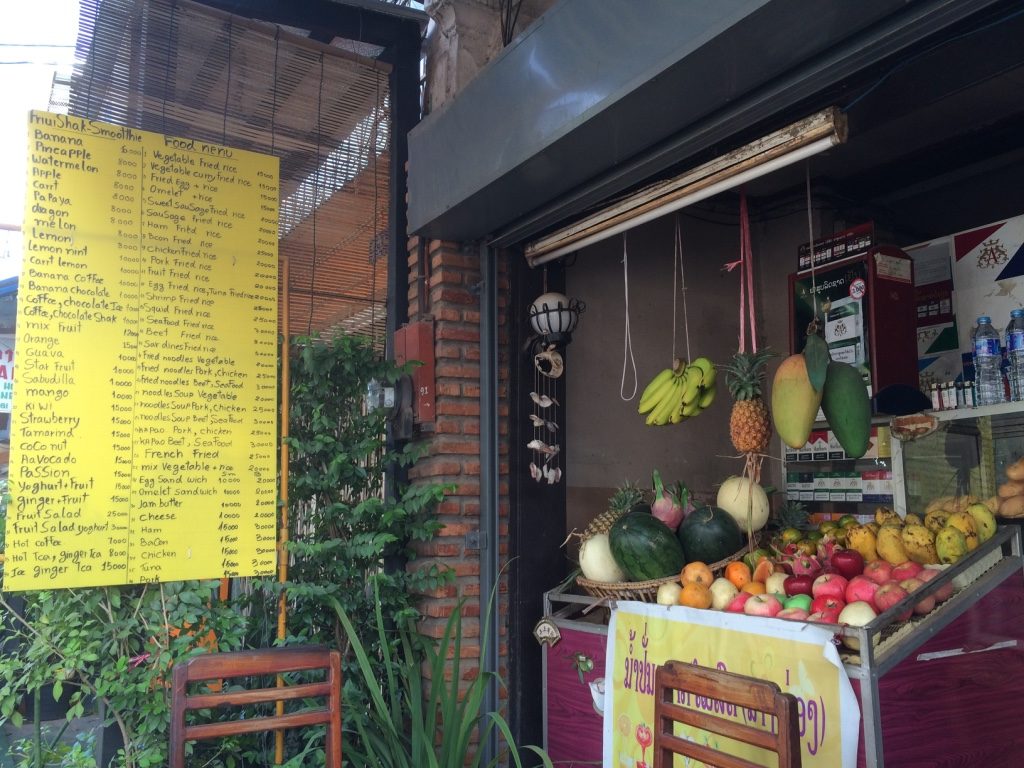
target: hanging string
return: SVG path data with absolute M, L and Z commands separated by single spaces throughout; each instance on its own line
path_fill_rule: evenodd
M 738 353 L 746 353 L 746 325 L 745 316 L 746 312 L 745 271 L 745 265 L 746 255 L 744 249 L 744 227 L 746 223 L 745 213 L 745 196 L 741 191 L 740 200 L 740 258 L 729 267 L 730 271 L 735 265 L 740 267 L 739 284 L 740 296 Z
M 741 231 L 744 267 L 743 281 L 745 284 L 747 296 L 748 317 L 750 326 L 751 342 L 751 352 L 757 353 L 757 340 L 756 317 L 754 305 L 753 254 L 750 234 L 749 217 L 745 193 L 741 191 Z
M 809 241 L 809 247 L 812 288 L 812 318 L 811 327 L 817 333 L 817 302 L 816 271 L 812 211 L 811 184 L 809 166 L 809 160 L 805 164 L 805 176 Z
M 320 63 L 320 75 L 318 87 L 316 137 L 316 153 L 315 162 L 312 219 L 312 261 L 311 266 L 309 312 L 307 326 L 307 336 L 312 336 L 312 320 L 314 304 L 313 300 L 316 278 L 317 250 L 317 214 L 320 203 L 321 155 L 321 118 L 324 72 L 324 57 L 321 52 L 319 59 Z
M 631 401 L 636 394 L 638 387 L 637 371 L 631 343 L 629 303 L 627 235 L 623 232 L 623 255 L 622 260 L 624 276 L 625 314 L 624 339 L 624 354 L 622 374 L 620 382 L 620 398 L 625 401 Z M 634 383 L 632 392 L 627 396 L 625 390 L 627 357 L 632 366 Z
M 682 298 L 683 318 L 686 349 L 686 361 L 692 360 L 688 332 L 688 321 L 686 296 L 685 272 L 682 254 L 680 219 L 678 212 L 675 217 L 675 233 L 673 275 L 673 327 L 672 360 L 673 364 L 677 357 L 676 352 L 676 274 L 677 268 L 679 275 L 679 293 Z

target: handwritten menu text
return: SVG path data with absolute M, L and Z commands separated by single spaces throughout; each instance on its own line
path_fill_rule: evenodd
M 274 573 L 276 566 L 277 253 L 278 165 L 275 157 L 68 116 L 33 111 L 29 120 L 29 154 L 23 266 L 19 284 L 16 340 L 18 359 L 13 395 L 4 589 L 15 590 L 108 585 Z

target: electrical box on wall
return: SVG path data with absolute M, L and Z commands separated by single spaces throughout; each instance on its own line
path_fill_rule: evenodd
M 890 246 L 874 246 L 865 254 L 821 267 L 792 274 L 789 278 L 790 296 L 789 316 L 791 352 L 802 352 L 808 324 L 816 315 L 833 359 L 846 362 L 860 369 L 873 394 L 892 383 L 918 387 L 916 312 L 912 260 L 904 251 Z
M 417 361 L 422 364 L 415 367 L 412 373 L 414 422 L 422 427 L 431 429 L 435 420 L 435 368 L 434 345 L 434 324 L 432 318 L 408 323 L 395 331 L 394 340 L 396 363 L 403 364 L 410 361 Z

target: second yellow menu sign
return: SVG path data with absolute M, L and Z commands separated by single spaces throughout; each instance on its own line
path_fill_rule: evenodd
M 120 584 L 274 573 L 275 569 L 278 161 L 274 157 L 67 116 L 33 111 L 29 123 L 29 154 L 23 266 L 18 290 L 17 363 L 13 401 L 4 590 L 15 590 Z

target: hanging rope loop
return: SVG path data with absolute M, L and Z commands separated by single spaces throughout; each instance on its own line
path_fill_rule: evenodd
M 675 217 L 675 233 L 673 275 L 673 323 L 672 364 L 677 359 L 676 350 L 676 289 L 677 283 L 682 301 L 684 334 L 686 347 L 686 362 L 692 361 L 688 331 L 688 323 L 685 272 L 683 260 L 680 221 L 678 212 Z M 679 276 L 678 284 L 676 278 L 677 271 Z
M 737 261 L 726 264 L 724 269 L 731 271 L 738 266 L 740 270 L 740 295 L 738 352 L 747 353 L 747 328 L 749 324 L 750 336 L 750 352 L 757 352 L 757 339 L 756 316 L 754 303 L 753 256 L 752 251 L 748 209 L 745 192 L 741 190 L 740 195 L 740 257 Z
M 623 236 L 623 254 L 622 258 L 624 281 L 624 300 L 625 312 L 624 335 L 624 355 L 622 373 L 620 384 L 620 398 L 624 401 L 631 401 L 635 396 L 638 389 L 638 382 L 636 366 L 632 348 L 630 324 L 627 237 L 624 231 Z M 633 388 L 630 394 L 625 394 L 626 384 L 627 361 L 631 364 L 633 377 Z

